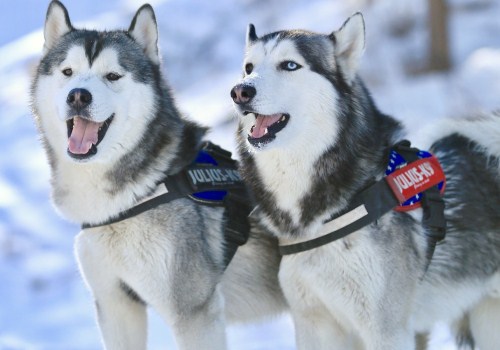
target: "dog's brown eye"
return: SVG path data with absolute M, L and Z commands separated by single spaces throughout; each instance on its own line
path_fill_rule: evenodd
M 67 68 L 63 70 L 62 72 L 65 76 L 69 77 L 72 76 L 72 72 L 73 73 L 71 68 Z
M 106 75 L 106 79 L 109 81 L 115 81 L 119 80 L 122 76 L 118 75 L 120 74 L 113 73 L 109 73 Z
M 248 62 L 245 66 L 245 73 L 248 75 L 252 73 L 253 69 L 253 64 L 249 63 Z

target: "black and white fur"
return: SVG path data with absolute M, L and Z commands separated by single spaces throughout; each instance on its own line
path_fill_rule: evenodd
M 443 123 L 440 137 L 435 139 L 430 149 L 439 158 L 447 178 L 445 195 L 447 227 L 447 238 L 438 246 L 426 273 L 426 228 L 421 225 L 421 210 L 409 214 L 392 211 L 370 225 L 342 239 L 315 249 L 283 257 L 279 274 L 280 282 L 293 313 L 298 349 L 352 349 L 390 350 L 415 349 L 415 333 L 429 331 L 437 320 L 456 324 L 468 313 L 472 335 L 481 350 L 500 349 L 500 217 L 498 209 L 500 202 L 500 114 L 492 114 L 470 119 Z M 240 117 L 238 136 L 243 174 L 253 191 L 259 205 L 257 212 L 262 223 L 277 236 L 283 245 L 305 241 L 319 236 L 324 221 L 347 206 L 352 197 L 371 181 L 382 177 L 388 161 L 390 147 L 404 137 L 400 122 L 379 112 L 356 72 L 365 44 L 364 21 L 360 13 L 349 18 L 339 30 L 327 35 L 300 30 L 281 31 L 258 37 L 253 26 L 248 27 L 243 79 L 230 92 Z
M 144 5 L 138 10 L 128 30 L 104 31 L 77 29 L 72 26 L 66 8 L 57 0 L 49 5 L 46 19 L 44 52 L 32 85 L 32 105 L 37 126 L 50 163 L 53 201 L 59 212 L 66 218 L 78 223 L 97 224 L 112 218 L 153 194 L 159 181 L 167 174 L 173 174 L 192 161 L 201 144 L 205 129 L 183 118 L 176 106 L 168 87 L 161 76 L 156 19 L 151 5 Z M 239 249 L 226 270 L 224 264 L 223 209 L 198 205 L 188 199 L 178 199 L 121 222 L 83 230 L 76 238 L 75 249 L 81 272 L 95 300 L 97 317 L 105 349 L 130 350 L 145 349 L 147 332 L 146 308 L 151 305 L 170 326 L 180 349 L 226 349 L 225 321 L 248 320 L 281 312 L 286 306 L 277 279 L 280 258 L 277 252 L 277 242 L 260 233 L 255 225 L 247 244 Z

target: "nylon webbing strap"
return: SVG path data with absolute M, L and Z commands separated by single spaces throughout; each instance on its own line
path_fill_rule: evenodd
M 167 203 L 176 199 L 185 197 L 185 194 L 178 192 L 169 192 L 153 198 L 145 202 L 141 203 L 130 209 L 120 213 L 117 217 L 108 220 L 102 223 L 96 224 L 90 224 L 86 223 L 82 224 L 82 229 L 85 229 L 103 226 L 115 223 L 138 215 L 144 212 L 154 208 L 162 204 Z
M 327 222 L 344 217 L 361 206 L 366 210 L 366 215 L 343 227 L 330 233 L 308 241 L 287 245 L 281 245 L 279 248 L 281 254 L 286 255 L 293 254 L 316 248 L 344 237 L 351 233 L 360 229 L 372 223 L 399 204 L 393 193 L 388 185 L 385 181 L 378 181 L 357 195 L 355 197 L 348 209 L 327 220 Z
M 246 197 L 232 192 L 229 192 L 224 199 L 225 212 L 224 210 L 224 220 L 225 224 L 224 233 L 226 247 L 224 259 L 225 266 L 229 265 L 236 252 L 238 247 L 245 244 L 249 238 L 250 228 L 250 224 L 248 220 L 249 215 L 252 209 Z

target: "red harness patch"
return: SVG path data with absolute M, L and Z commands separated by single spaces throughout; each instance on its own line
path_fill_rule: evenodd
M 436 157 L 432 156 L 431 157 L 419 159 L 393 172 L 385 177 L 386 180 L 392 191 L 400 203 L 403 203 L 409 199 L 416 196 L 418 197 L 424 191 L 445 181 L 445 175 Z M 421 206 L 421 202 L 419 201 L 411 205 L 403 206 L 398 206 L 395 210 L 402 211 L 406 211 L 414 209 Z M 444 184 L 441 189 L 442 194 L 444 191 Z

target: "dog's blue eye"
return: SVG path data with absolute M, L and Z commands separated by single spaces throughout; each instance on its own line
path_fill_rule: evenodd
M 294 71 L 300 69 L 302 66 L 297 63 L 293 61 L 285 61 L 280 64 L 280 68 L 287 71 Z
M 67 68 L 63 70 L 62 69 L 62 73 L 66 76 L 68 77 L 72 76 L 72 72 L 73 73 L 71 68 Z
M 120 74 L 113 73 L 109 73 L 106 75 L 106 79 L 109 81 L 115 81 L 119 80 L 122 76 L 118 75 Z

